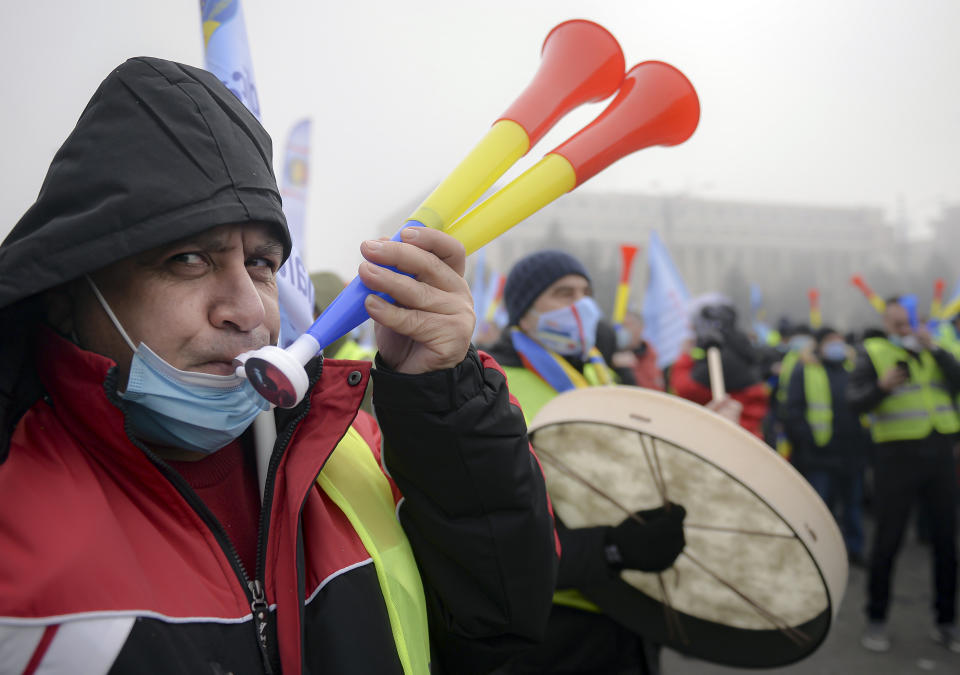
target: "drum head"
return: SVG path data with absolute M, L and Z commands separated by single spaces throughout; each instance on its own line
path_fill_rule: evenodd
M 629 513 L 662 505 L 664 499 L 684 505 L 686 549 L 670 570 L 657 574 L 626 570 L 609 582 L 580 590 L 608 615 L 651 640 L 705 660 L 740 667 L 775 667 L 802 659 L 823 643 L 846 587 L 847 565 L 844 543 L 832 515 L 809 484 L 786 461 L 749 432 L 698 405 L 670 395 L 634 387 L 592 387 L 565 392 L 545 405 L 530 425 L 531 438 L 541 460 L 548 489 L 557 516 L 568 528 L 619 524 Z

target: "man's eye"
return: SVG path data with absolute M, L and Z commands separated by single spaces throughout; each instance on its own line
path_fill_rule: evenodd
M 188 252 L 186 253 L 182 253 L 171 257 L 171 261 L 192 266 L 201 265 L 206 262 L 204 258 L 200 253 Z
M 247 260 L 247 266 L 252 267 L 261 267 L 270 269 L 272 271 L 276 271 L 278 264 L 277 262 L 269 258 L 261 257 L 255 257 Z

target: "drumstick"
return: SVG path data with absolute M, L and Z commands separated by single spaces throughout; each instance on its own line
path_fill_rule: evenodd
M 707 349 L 707 361 L 710 385 L 713 401 L 719 401 L 727 397 L 725 386 L 722 365 L 722 360 L 720 351 L 718 347 L 712 346 Z

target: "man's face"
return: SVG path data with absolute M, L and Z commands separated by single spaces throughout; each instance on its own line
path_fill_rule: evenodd
M 518 323 L 519 328 L 524 332 L 533 336 L 536 332 L 539 315 L 551 311 L 569 306 L 586 296 L 592 295 L 592 290 L 586 278 L 576 274 L 569 274 L 558 279 L 540 294 Z
M 884 315 L 884 321 L 886 332 L 890 335 L 898 335 L 904 337 L 911 334 L 912 330 L 909 321 L 909 316 L 907 310 L 902 305 L 894 304 L 887 305 Z
M 830 349 L 828 346 L 834 343 L 846 344 L 842 336 L 836 333 L 832 333 L 824 337 L 820 343 L 819 349 L 820 351 L 820 356 L 823 357 L 824 353 Z
M 270 227 L 258 224 L 218 226 L 195 236 L 127 258 L 102 269 L 91 276 L 135 346 L 142 342 L 177 369 L 221 375 L 234 373 L 233 358 L 241 352 L 276 343 L 279 331 L 278 288 L 274 277 L 282 258 L 283 246 Z M 122 384 L 127 382 L 132 353 L 84 281 L 79 282 L 74 302 L 73 327 L 83 348 L 111 357 L 118 365 Z

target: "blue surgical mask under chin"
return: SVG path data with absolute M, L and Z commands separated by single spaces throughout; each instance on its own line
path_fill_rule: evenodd
M 569 356 L 585 357 L 595 344 L 596 332 L 601 315 L 600 307 L 592 297 L 586 296 L 569 306 L 539 314 L 535 337 L 541 344 L 560 355 Z
M 98 300 L 122 336 L 134 351 L 126 390 L 120 394 L 130 429 L 137 438 L 150 443 L 210 454 L 227 445 L 243 433 L 259 413 L 268 409 L 269 405 L 253 388 L 247 379 L 235 374 L 225 376 L 179 370 L 157 355 L 143 342 L 135 347 L 93 282 L 87 278 Z

